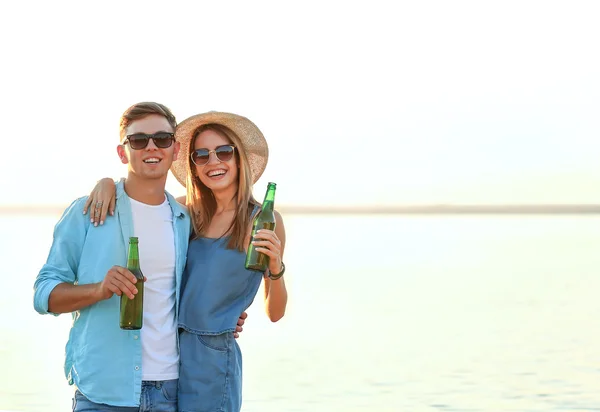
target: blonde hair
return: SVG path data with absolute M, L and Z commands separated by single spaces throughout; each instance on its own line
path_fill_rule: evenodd
M 197 136 L 204 131 L 211 130 L 223 137 L 235 146 L 235 159 L 239 168 L 238 177 L 238 188 L 236 194 L 236 212 L 232 223 L 223 236 L 230 235 L 226 248 L 244 251 L 244 242 L 251 219 L 251 214 L 255 205 L 260 205 L 253 196 L 252 191 L 253 182 L 250 168 L 242 142 L 238 136 L 228 127 L 214 123 L 203 125 L 196 129 L 190 142 L 189 153 L 192 153 Z M 186 200 L 190 214 L 194 232 L 193 240 L 204 236 L 216 212 L 216 201 L 211 190 L 202 183 L 197 174 L 195 165 L 189 156 L 186 162 L 187 175 L 186 180 L 187 195 Z

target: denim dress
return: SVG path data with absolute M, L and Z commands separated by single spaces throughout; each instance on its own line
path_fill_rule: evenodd
M 226 248 L 229 237 L 219 239 L 201 238 L 190 241 L 186 268 L 183 274 L 181 302 L 179 318 L 180 364 L 178 398 L 179 410 L 185 412 L 214 412 L 218 411 L 235 412 L 240 411 L 242 398 L 242 357 L 240 349 L 233 335 L 240 314 L 249 307 L 255 297 L 262 280 L 262 273 L 244 269 L 245 253 Z

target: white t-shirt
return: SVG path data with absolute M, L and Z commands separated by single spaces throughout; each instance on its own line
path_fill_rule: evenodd
M 147 279 L 144 285 L 143 324 L 141 331 L 142 357 L 142 380 L 164 380 L 177 379 L 179 374 L 178 369 L 179 355 L 177 347 L 176 310 L 175 249 L 172 211 L 166 197 L 164 202 L 159 206 L 148 205 L 131 199 L 134 232 L 134 236 L 138 237 L 140 266 L 142 272 Z

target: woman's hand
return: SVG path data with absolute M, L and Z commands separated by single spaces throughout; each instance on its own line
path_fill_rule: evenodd
M 102 178 L 96 185 L 90 194 L 83 208 L 83 214 L 86 214 L 90 208 L 90 222 L 97 226 L 98 224 L 103 225 L 108 211 L 111 216 L 114 215 L 116 196 L 116 187 L 114 181 L 109 178 Z
M 281 242 L 274 231 L 265 229 L 260 229 L 255 234 L 253 243 L 256 251 L 269 256 L 269 272 L 273 274 L 279 274 L 282 269 L 282 257 Z

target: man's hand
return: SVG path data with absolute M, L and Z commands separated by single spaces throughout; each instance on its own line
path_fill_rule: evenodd
M 242 313 L 238 319 L 236 329 L 234 332 L 234 337 L 237 338 L 239 337 L 239 332 L 240 334 L 243 330 L 243 326 L 247 317 L 247 313 L 246 312 L 242 312 Z
M 135 283 L 138 281 L 134 275 L 126 268 L 118 266 L 113 266 L 107 273 L 103 281 L 98 284 L 99 292 L 101 299 L 102 300 L 111 298 L 115 293 L 119 296 L 124 294 L 133 300 L 134 295 L 138 293 Z

